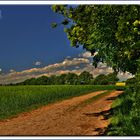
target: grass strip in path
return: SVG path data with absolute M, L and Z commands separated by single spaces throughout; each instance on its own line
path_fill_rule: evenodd
M 115 90 L 108 90 L 110 91 L 106 91 L 100 94 L 86 100 L 82 102 L 77 105 L 70 108 L 69 109 L 68 111 L 72 111 L 78 108 L 80 108 L 84 107 L 89 104 L 101 98 L 102 97 L 103 97 L 113 92 Z

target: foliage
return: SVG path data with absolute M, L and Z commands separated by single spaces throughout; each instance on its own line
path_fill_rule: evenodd
M 119 82 L 119 78 L 117 77 L 117 73 L 113 72 L 115 73 L 111 73 L 107 75 L 107 79 L 110 85 L 111 84 L 115 84 L 118 80 Z
M 78 80 L 79 78 L 79 83 L 82 84 L 89 84 L 92 79 L 93 79 L 93 75 L 86 71 L 85 71 L 80 74 Z
M 140 19 L 139 15 L 140 11 L 140 5 L 81 5 L 77 6 L 61 5 L 53 5 L 52 7 L 53 11 L 63 15 L 65 20 L 69 21 L 65 24 L 65 31 L 67 34 L 68 38 L 71 42 L 71 45 L 75 47 L 83 46 L 83 48 L 91 52 L 93 56 L 93 63 L 96 67 L 99 61 L 106 62 L 110 66 L 112 66 L 115 71 L 128 71 L 134 74 L 136 73 L 138 67 L 138 63 L 137 61 L 140 57 L 140 48 L 139 50 L 140 42 Z M 68 24 L 70 26 L 66 26 Z
M 140 107 L 139 109 L 140 103 L 140 69 L 140 65 L 139 65 L 137 73 L 135 77 L 127 80 L 126 82 L 128 85 L 128 86 L 124 94 L 119 97 L 113 104 L 112 108 L 113 108 L 112 114 L 111 123 L 108 129 L 107 130 L 107 134 L 110 135 L 130 136 L 139 136 L 140 134 L 140 125 L 139 121 L 140 117 Z M 117 120 L 117 123 L 114 123 L 114 120 Z
M 3 119 L 17 114 L 21 112 L 30 110 L 40 106 L 48 104 L 54 102 L 69 98 L 76 96 L 78 96 L 89 93 L 90 92 L 101 90 L 111 90 L 115 89 L 115 86 L 101 86 L 83 85 L 73 85 L 75 86 L 69 85 L 63 85 L 55 86 L 57 85 L 45 86 L 39 86 L 35 85 L 37 86 L 0 86 L 0 119 Z
M 111 73 L 107 75 L 102 74 L 98 75 L 94 80 L 93 75 L 86 71 L 84 71 L 79 75 L 78 75 L 74 73 L 70 73 L 58 75 L 59 76 L 53 75 L 49 77 L 45 76 L 40 76 L 42 77 L 28 79 L 23 82 L 15 84 L 16 85 L 114 85 L 119 79 L 117 78 L 117 74 L 115 73 Z
M 77 75 L 74 73 L 69 73 L 66 75 L 65 84 L 72 85 L 76 85 L 78 81 L 78 75 Z
M 102 74 L 98 75 L 94 80 L 94 84 L 97 85 L 107 85 L 108 84 L 107 77 L 106 75 Z
M 139 99 L 140 101 L 140 86 L 138 85 L 134 85 L 134 84 L 130 86 L 129 86 L 125 92 L 125 93 L 115 100 L 115 101 L 112 106 L 113 109 L 112 114 L 113 115 L 111 119 L 111 123 L 107 131 L 108 136 L 109 135 L 130 136 L 136 136 L 140 135 L 140 125 L 139 121 L 140 117 L 140 107 L 139 109 L 140 104 Z
M 92 74 L 91 74 L 88 72 L 85 71 L 83 72 L 78 76 L 77 74 L 73 73 L 62 74 L 57 76 L 55 75 L 49 76 L 51 77 L 43 76 L 42 76 L 38 78 L 34 78 L 28 79 L 23 82 L 16 84 L 19 85 L 65 85 L 63 84 L 70 85 L 86 84 L 90 84 L 90 82 L 93 78 Z
M 111 73 L 107 75 L 102 74 L 98 75 L 94 80 L 94 84 L 97 85 L 113 85 L 119 80 L 116 73 Z
M 126 80 L 126 84 L 128 85 L 135 84 L 137 81 L 135 77 L 131 78 L 130 78 Z

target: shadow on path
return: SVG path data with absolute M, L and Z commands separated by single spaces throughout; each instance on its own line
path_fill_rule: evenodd
M 90 113 L 82 113 L 85 115 L 89 117 L 97 117 L 101 116 L 104 117 L 100 120 L 107 120 L 111 117 L 113 113 L 113 109 L 111 107 L 110 109 L 98 112 Z M 105 135 L 107 128 L 107 127 L 103 128 L 95 128 L 94 131 L 97 131 L 100 136 L 105 136 Z M 116 97 L 110 97 L 105 100 L 109 101 L 113 101 L 119 96 L 114 96 Z

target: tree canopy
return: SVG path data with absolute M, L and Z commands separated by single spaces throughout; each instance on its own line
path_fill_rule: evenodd
M 14 84 L 9 84 L 12 85 L 114 85 L 119 79 L 117 78 L 117 74 L 115 73 L 111 73 L 107 75 L 101 74 L 94 78 L 93 79 L 93 75 L 86 71 L 81 72 L 79 75 L 78 75 L 74 73 L 69 73 L 58 75 L 51 75 L 50 77 L 44 76 L 33 78 L 28 79 L 22 82 Z
M 116 72 L 121 71 L 125 72 L 126 71 L 130 72 L 134 75 L 138 69 L 138 61 L 140 58 L 140 6 L 138 5 L 81 5 L 77 6 L 61 5 L 53 5 L 52 7 L 53 11 L 63 15 L 65 19 L 60 23 L 65 26 L 64 30 L 67 34 L 69 40 L 70 40 L 72 47 L 77 47 L 81 46 L 85 49 L 91 52 L 93 56 L 93 64 L 96 68 L 98 62 L 104 62 L 113 68 Z M 53 23 L 53 27 L 56 27 L 58 25 L 55 23 Z

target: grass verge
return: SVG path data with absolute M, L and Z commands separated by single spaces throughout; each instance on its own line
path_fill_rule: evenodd
M 106 132 L 107 135 L 112 136 L 140 136 L 140 85 L 138 84 L 134 84 L 134 85 L 127 87 L 124 94 L 120 95 L 114 102 L 112 105 L 112 113 L 111 122 Z

